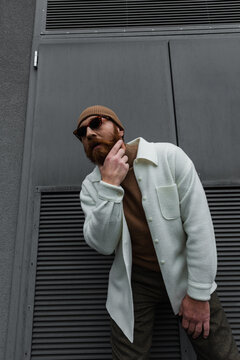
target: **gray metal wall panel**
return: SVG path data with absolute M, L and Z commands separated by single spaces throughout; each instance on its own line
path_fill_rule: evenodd
M 57 75 L 64 76 L 54 68 L 60 64 L 61 71 L 66 71 L 72 64 L 72 53 L 69 47 L 65 61 L 61 57 L 61 51 L 56 52 L 59 56 L 51 55 L 52 59 L 51 64 L 51 71 L 46 70 L 48 64 L 46 60 L 43 63 L 45 67 L 45 70 L 38 71 L 37 95 L 37 99 L 35 116 L 28 115 L 28 125 L 26 129 L 27 138 L 26 154 L 28 150 L 29 156 L 25 161 L 25 165 L 23 175 L 23 181 L 24 187 L 22 193 L 22 201 L 20 211 L 21 216 L 19 218 L 21 221 L 26 216 L 28 222 L 26 225 L 26 232 L 22 231 L 19 239 L 17 250 L 20 250 L 20 246 L 25 252 L 18 251 L 18 255 L 25 255 L 29 253 L 25 243 L 26 242 L 28 246 L 31 241 L 31 237 L 30 237 L 32 226 L 31 210 L 33 197 L 32 194 L 34 186 L 41 180 L 43 184 L 55 184 L 55 180 L 59 184 L 68 184 L 72 183 L 72 173 L 68 171 L 71 166 L 72 159 L 64 154 L 63 148 L 69 149 L 68 134 L 67 136 L 66 141 L 63 133 L 67 134 L 71 127 L 72 129 L 72 124 L 65 127 L 65 123 L 64 116 L 69 119 L 69 113 L 71 119 L 78 115 L 79 107 L 79 100 L 76 101 L 77 94 L 70 88 L 71 81 L 74 81 L 76 76 L 80 75 L 75 71 L 80 69 L 80 64 L 84 69 L 92 69 L 92 64 L 96 64 L 100 67 L 101 64 L 99 60 L 95 62 L 91 59 L 90 62 L 90 66 L 86 65 L 86 59 L 82 58 L 83 52 L 78 53 L 79 68 L 75 63 L 74 70 L 68 80 L 66 76 L 64 81 L 58 79 Z M 120 89 L 117 94 L 115 91 L 114 83 L 111 78 L 107 80 L 113 85 L 112 89 L 106 89 L 106 87 L 100 91 L 94 87 L 96 77 L 96 73 L 93 77 L 90 70 L 90 78 L 87 79 L 87 76 L 79 80 L 83 80 L 79 86 L 82 89 L 88 88 L 88 97 L 99 92 L 101 99 L 105 100 L 104 93 L 108 95 L 112 91 L 112 100 L 111 105 L 117 105 L 117 112 L 123 108 L 122 104 L 119 105 L 120 96 L 114 99 L 114 95 L 120 94 L 124 101 L 127 97 L 125 97 L 126 90 L 123 94 Z M 25 268 L 29 259 L 28 257 L 23 257 L 23 262 L 20 257 L 17 262 L 17 266 L 15 270 L 16 275 L 14 284 L 16 285 L 17 279 L 21 290 L 21 298 L 15 295 L 15 304 L 20 303 L 20 309 L 19 316 L 16 320 L 16 326 L 18 326 L 18 330 L 23 328 L 22 326 L 26 312 L 24 297 L 26 283 L 29 279 L 23 276 L 20 282 L 21 277 L 24 273 L 20 273 L 19 269 Z M 163 81 L 163 88 L 167 86 L 166 98 L 162 98 L 166 105 L 163 109 L 167 110 L 164 114 L 167 122 L 170 115 L 171 121 L 171 125 L 168 129 L 174 129 L 173 122 L 172 97 L 169 98 L 169 88 L 171 94 L 171 85 L 169 79 L 169 73 L 157 77 L 158 81 Z M 54 94 L 59 92 L 60 96 L 57 100 L 56 105 L 60 105 L 58 110 L 60 114 L 60 128 L 57 127 L 59 123 L 54 118 L 54 104 L 52 101 Z M 37 142 L 33 141 L 34 156 L 30 165 L 31 154 L 32 149 L 29 135 L 31 135 L 32 127 L 36 127 L 34 130 L 34 135 L 41 135 L 41 138 Z M 85 167 L 86 163 L 82 169 L 77 169 L 76 177 L 73 182 L 79 184 L 85 172 L 88 172 L 89 168 Z M 67 109 L 62 106 L 62 101 L 66 100 L 66 96 L 69 96 L 69 99 L 74 98 L 75 104 L 76 104 L 73 110 L 70 105 Z M 9 341 L 9 348 L 12 346 L 11 356 L 6 359 L 13 359 L 12 354 L 14 351 L 14 341 L 15 341 L 13 321 L 12 322 L 13 333 Z M 166 56 L 162 58 L 162 54 L 158 54 L 154 63 L 154 66 L 159 66 L 159 58 L 161 61 L 161 67 L 164 63 L 168 63 Z M 80 42 L 86 46 L 87 42 L 97 44 L 100 48 L 101 42 L 100 38 L 96 38 L 95 40 L 86 39 L 86 40 L 81 39 Z M 138 60 L 131 65 L 131 71 L 134 71 L 134 65 L 137 65 L 135 73 L 138 75 L 143 67 Z M 135 105 L 140 103 L 144 105 L 144 111 L 146 111 L 149 101 L 143 101 L 143 97 L 140 96 Z M 18 350 L 22 350 L 22 335 L 19 330 L 17 339 L 18 345 Z M 126 42 L 133 39 L 126 39 L 115 38 L 110 41 L 109 44 L 123 41 Z M 41 104 L 41 97 L 39 98 L 40 90 L 47 93 L 43 104 Z M 159 39 L 150 37 L 144 39 L 147 43 L 148 41 L 152 42 L 156 45 Z M 56 42 L 59 47 L 61 42 L 56 36 L 48 46 L 52 46 Z M 78 164 L 79 159 L 77 155 L 80 147 L 76 145 L 74 149 L 77 159 L 73 164 Z M 144 83 L 142 73 L 141 76 L 141 81 L 136 83 L 131 89 L 133 89 Z M 23 202 L 27 202 L 23 198 L 24 193 L 28 198 L 27 211 L 24 205 L 23 207 Z M 39 70 L 41 69 L 41 65 L 43 58 L 41 58 L 41 51 L 43 47 L 40 46 L 40 55 Z M 70 44 L 72 39 L 66 37 L 62 42 Z M 172 141 L 175 142 L 175 133 L 168 138 L 168 141 Z M 120 67 L 121 69 L 126 70 L 129 62 L 125 61 L 124 66 Z M 153 59 L 147 59 L 146 64 L 150 67 Z M 15 356 L 23 356 L 23 351 L 17 351 Z M 35 84 L 32 79 L 33 85 L 31 88 L 31 95 L 35 89 Z M 130 113 L 129 105 L 124 110 L 126 114 Z M 39 133 L 39 127 L 40 128 L 46 126 L 47 131 L 42 130 Z M 149 132 L 149 140 L 155 140 L 150 132 Z M 156 140 L 163 140 L 163 137 L 159 137 L 156 133 Z M 49 89 L 48 80 L 54 81 Z M 135 128 L 139 127 L 139 124 L 136 118 L 135 123 Z M 46 161 L 34 162 L 40 159 L 45 157 Z M 36 122 L 36 118 L 40 122 L 44 122 L 44 126 Z M 107 55 L 103 56 L 104 62 L 107 61 Z M 41 116 L 38 115 L 38 109 L 42 110 Z M 162 129 L 164 132 L 164 127 L 170 125 L 166 122 Z M 118 51 L 118 59 L 121 54 L 122 56 L 122 51 Z M 123 54 L 123 59 L 128 59 L 127 55 Z M 86 92 L 81 93 L 81 98 L 86 95 Z M 30 186 L 27 182 L 30 173 Z M 140 49 L 137 56 L 142 57 Z M 154 68 L 149 70 L 151 70 L 150 74 L 154 74 Z M 33 103 L 32 101 L 29 107 L 33 109 Z M 11 308 L 13 310 L 12 314 L 16 314 L 15 309 Z M 147 89 L 142 89 L 142 94 L 144 90 L 148 94 Z M 165 46 L 161 47 L 161 51 L 167 47 Z M 151 53 L 155 55 L 155 50 L 153 49 Z M 142 123 L 145 116 L 140 118 Z M 141 40 L 134 39 L 141 44 Z M 146 49 L 146 47 L 142 45 L 142 50 Z M 42 39 L 41 42 L 47 41 L 47 39 Z M 90 55 L 96 54 L 93 50 Z M 47 145 L 45 150 L 44 145 L 45 141 Z M 85 96 L 84 101 L 87 103 L 87 99 Z M 75 38 L 75 44 L 79 40 Z M 46 112 L 42 109 L 46 106 Z M 78 153 L 82 157 L 82 151 Z M 40 7 L 38 13 L 39 15 L 41 11 Z M 56 51 L 57 44 L 53 50 Z M 35 44 L 40 44 L 36 40 Z M 66 168 L 66 173 L 62 169 Z M 22 228 L 24 228 L 24 224 L 22 222 Z M 29 309 L 29 314 L 31 311 L 31 306 Z M 116 66 L 116 72 L 119 70 Z M 155 74 L 151 76 L 154 79 Z M 43 80 L 40 79 L 43 74 Z M 159 87 L 155 85 L 154 89 Z M 66 101 L 64 105 L 69 104 Z M 35 33 L 38 35 L 40 31 Z M 52 140 L 53 144 L 49 144 Z M 67 174 L 69 174 L 69 178 L 67 178 Z M 22 240 L 26 237 L 26 241 Z M 130 135 L 133 128 L 130 130 Z M 30 170 L 29 173 L 26 169 Z M 170 98 L 170 104 L 168 102 Z M 61 159 L 63 163 L 61 165 Z M 44 71 L 46 72 L 44 76 Z M 59 131 L 61 135 L 59 136 Z
M 239 124 L 240 102 L 240 66 L 240 42 L 239 38 L 205 39 L 195 38 L 170 42 L 172 68 L 179 144 L 190 156 L 194 161 L 203 180 L 234 183 L 239 183 L 240 163 L 239 157 L 240 149 L 240 128 Z
M 69 183 L 79 185 L 82 179 L 93 167 L 83 152 L 82 145 L 72 133 L 76 126 L 79 114 L 85 107 L 94 104 L 104 104 L 114 109 L 125 126 L 126 142 L 141 135 L 151 141 L 169 141 L 174 143 L 176 139 L 167 41 L 159 42 L 151 39 L 103 40 L 94 40 L 63 43 L 61 44 L 52 43 L 41 45 L 39 49 L 39 56 L 37 94 L 34 123 L 33 146 L 33 185 L 68 185 Z

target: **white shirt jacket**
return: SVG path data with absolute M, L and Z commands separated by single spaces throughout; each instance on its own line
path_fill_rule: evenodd
M 209 300 L 211 294 L 216 288 L 215 280 L 217 261 L 215 236 L 211 217 L 205 193 L 193 163 L 182 149 L 172 143 L 150 143 L 142 138 L 138 138 L 129 143 L 139 142 L 138 151 L 133 164 L 134 171 L 138 185 L 142 195 L 142 203 L 165 284 L 174 313 L 178 313 L 181 302 L 186 293 L 191 297 L 198 300 Z M 85 215 L 84 232 L 84 237 L 88 245 L 102 254 L 111 254 L 115 251 L 115 257 L 109 275 L 108 293 L 106 306 L 109 313 L 131 342 L 133 342 L 134 316 L 131 283 L 132 252 L 131 247 L 131 241 L 123 209 L 123 201 L 124 191 L 122 187 L 109 184 L 101 181 L 101 176 L 98 166 L 83 181 L 80 195 L 81 205 Z

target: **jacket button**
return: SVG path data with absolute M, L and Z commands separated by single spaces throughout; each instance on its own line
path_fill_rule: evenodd
M 154 243 L 158 244 L 156 243 L 159 243 L 159 241 L 160 240 L 156 239 L 155 238 Z
M 165 260 L 161 260 L 160 263 L 160 264 L 164 265 L 165 264 Z

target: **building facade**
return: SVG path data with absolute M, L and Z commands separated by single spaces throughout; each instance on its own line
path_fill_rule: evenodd
M 114 1 L 38 0 L 34 3 L 20 1 L 15 4 L 2 3 L 2 25 L 4 34 L 2 60 L 3 150 L 1 154 L 2 170 L 2 231 L 0 279 L 2 283 L 0 356 L 5 360 L 32 359 L 50 360 L 111 359 L 108 320 L 105 305 L 108 273 L 112 258 L 99 255 L 84 244 L 82 229 L 84 219 L 79 200 L 81 182 L 92 167 L 85 157 L 82 148 L 72 133 L 81 110 L 92 104 L 102 104 L 114 109 L 126 128 L 126 141 L 141 136 L 150 141 L 171 142 L 181 147 L 193 160 L 205 189 L 213 219 L 218 249 L 218 292 L 232 327 L 235 338 L 240 347 L 239 287 L 240 283 L 240 204 L 239 153 L 240 67 L 240 1 Z M 151 359 L 172 359 L 195 360 L 195 355 L 184 333 L 169 308 L 160 309 L 155 329 Z

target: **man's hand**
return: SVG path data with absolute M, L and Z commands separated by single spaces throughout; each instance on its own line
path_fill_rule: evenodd
M 195 339 L 203 332 L 203 337 L 206 338 L 208 337 L 210 328 L 210 307 L 208 301 L 200 301 L 193 299 L 187 295 L 186 295 L 182 301 L 179 312 L 179 316 L 182 316 L 182 325 L 185 330 Z
M 128 158 L 125 154 L 125 150 L 122 148 L 123 142 L 122 140 L 118 140 L 106 157 L 103 165 L 99 167 L 101 173 L 102 181 L 114 185 L 119 186 L 126 176 L 129 169 Z

